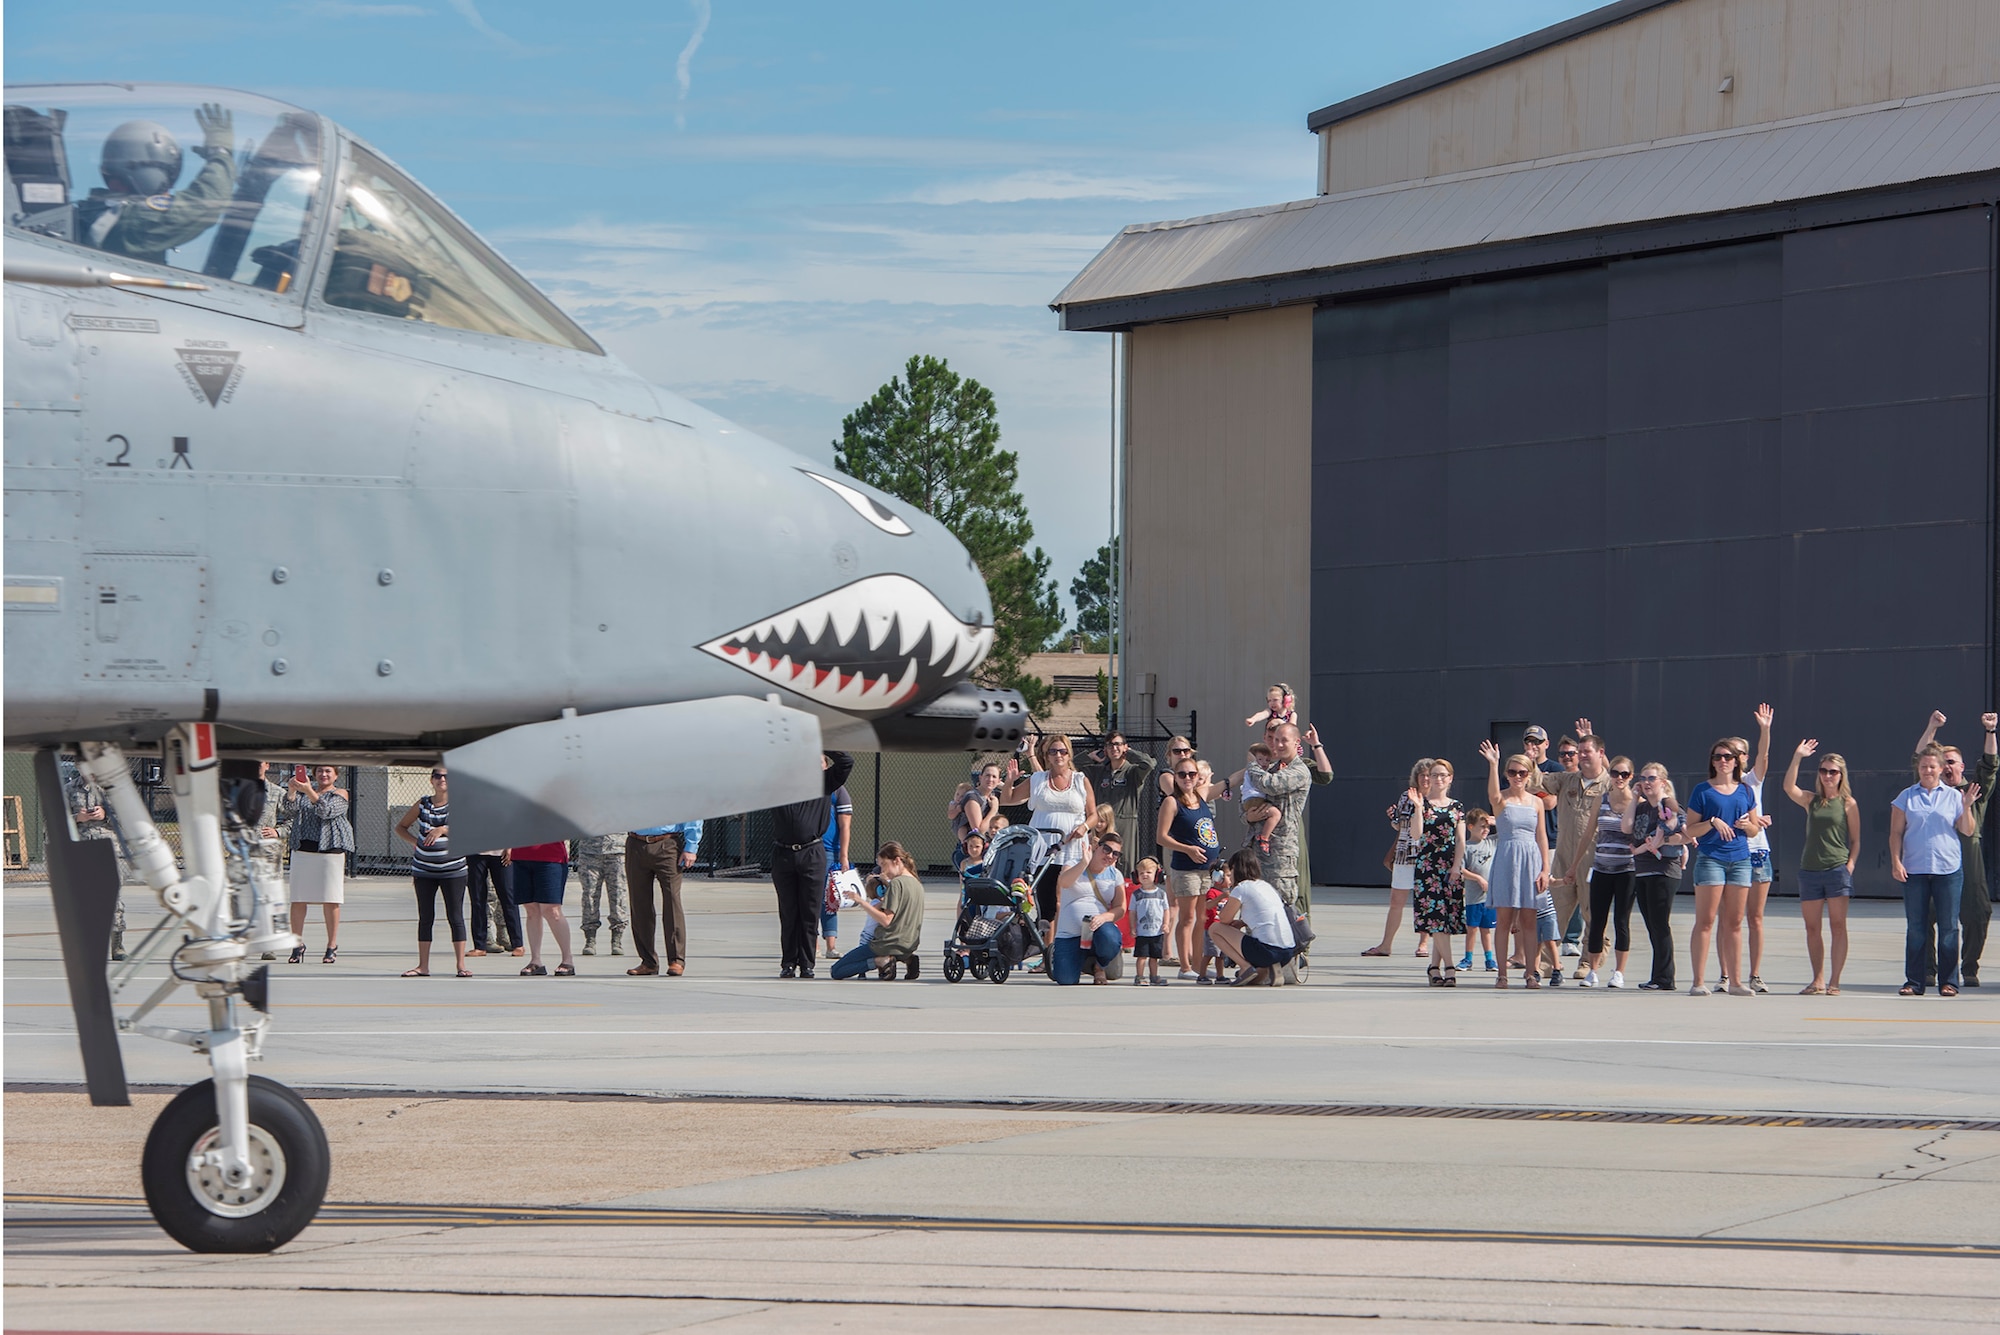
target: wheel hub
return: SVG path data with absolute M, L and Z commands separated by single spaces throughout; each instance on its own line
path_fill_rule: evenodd
M 286 1179 L 286 1157 L 275 1139 L 259 1126 L 249 1125 L 247 1155 L 251 1171 L 247 1180 L 240 1184 L 230 1184 L 221 1165 L 210 1156 L 219 1143 L 219 1127 L 208 1130 L 189 1152 L 186 1175 L 192 1197 L 211 1213 L 224 1218 L 244 1218 L 263 1211 L 280 1194 Z

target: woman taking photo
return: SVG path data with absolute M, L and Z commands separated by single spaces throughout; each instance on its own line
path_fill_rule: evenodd
M 1687 832 L 1698 837 L 1694 867 L 1697 919 L 1691 938 L 1693 980 L 1689 995 L 1710 995 L 1704 979 L 1708 953 L 1720 917 L 1719 951 L 1728 995 L 1756 995 L 1741 979 L 1742 930 L 1752 871 L 1747 834 L 1757 823 L 1752 792 L 1741 782 L 1743 758 L 1731 738 L 1721 738 L 1711 748 L 1708 780 L 1695 786 L 1687 805 Z
M 1608 764 L 1609 784 L 1599 801 L 1596 840 L 1589 886 L 1589 927 L 1586 949 L 1590 964 L 1581 986 L 1597 987 L 1604 953 L 1606 919 L 1615 916 L 1614 935 L 1615 964 L 1607 985 L 1612 988 L 1624 988 L 1624 972 L 1630 953 L 1630 916 L 1634 901 L 1636 868 L 1633 852 L 1634 842 L 1627 819 L 1634 805 L 1633 764 L 1627 756 L 1614 756 Z
M 1812 982 L 1800 991 L 1802 995 L 1839 995 L 1841 976 L 1849 949 L 1847 920 L 1852 890 L 1852 875 L 1858 859 L 1860 824 L 1858 804 L 1851 794 L 1846 763 L 1841 755 L 1832 752 L 1818 760 L 1816 787 L 1809 795 L 1797 783 L 1801 762 L 1817 752 L 1816 738 L 1799 742 L 1784 775 L 1783 788 L 1787 797 L 1807 812 L 1807 826 L 1798 874 L 1800 903 L 1812 973 Z M 1831 938 L 1830 961 L 1822 940 L 1822 911 L 1829 922 Z
M 1465 933 L 1462 881 L 1465 841 L 1464 808 L 1449 795 L 1455 771 L 1447 759 L 1434 759 L 1425 776 L 1425 789 L 1406 830 L 1415 846 L 1414 924 L 1421 938 L 1428 937 L 1431 961 L 1427 971 L 1430 986 L 1457 986 L 1457 970 L 1451 954 L 1451 937 Z
M 1906 926 L 1905 959 L 1906 980 L 1898 995 L 1921 996 L 1924 992 L 1928 938 L 1934 923 L 1940 997 L 1955 997 L 1959 989 L 1959 906 L 1963 874 L 1959 834 L 1970 836 L 1978 832 L 1971 812 L 1982 790 L 1975 782 L 1962 792 L 1943 783 L 1943 750 L 1933 742 L 1915 753 L 1916 782 L 1894 798 L 1890 815 L 1889 846 L 1893 877 L 1903 885 Z
M 1390 896 L 1381 943 L 1360 952 L 1363 957 L 1386 957 L 1392 953 L 1394 935 L 1398 931 L 1409 896 L 1416 884 L 1417 843 L 1410 834 L 1412 820 L 1422 802 L 1434 760 L 1428 757 L 1419 759 L 1411 769 L 1405 792 L 1385 813 L 1396 833 L 1389 859 Z M 1420 957 L 1430 952 L 1420 928 L 1416 955 Z
M 833 965 L 830 976 L 837 980 L 860 976 L 872 965 L 882 980 L 895 980 L 899 963 L 905 966 L 904 978 L 915 981 L 920 974 L 919 952 L 924 909 L 923 891 L 910 856 L 894 841 L 878 848 L 875 873 L 865 883 L 871 889 L 880 887 L 879 897 L 864 896 L 854 906 L 861 908 L 873 925 L 874 931 Z
M 1160 806 L 1156 823 L 1156 836 L 1161 848 L 1169 853 L 1169 891 L 1179 912 L 1175 924 L 1175 949 L 1180 962 L 1180 980 L 1193 981 L 1197 976 L 1192 966 L 1203 959 L 1201 936 L 1203 915 L 1199 908 L 1221 861 L 1221 850 L 1212 807 L 1206 798 L 1200 768 L 1189 752 L 1183 752 L 1173 759 L 1164 778 L 1174 785 L 1174 796 Z
M 1684 820 L 1678 808 L 1672 783 L 1662 763 L 1650 761 L 1636 774 L 1634 799 L 1626 808 L 1622 826 L 1631 841 L 1634 864 L 1634 894 L 1649 937 L 1652 959 L 1651 978 L 1638 986 L 1642 990 L 1672 992 L 1676 989 L 1671 913 L 1682 873 Z
M 1057 879 L 1060 902 L 1052 948 L 1051 975 L 1056 984 L 1068 986 L 1080 983 L 1085 959 L 1089 960 L 1095 985 L 1109 982 L 1108 967 L 1118 961 L 1123 945 L 1118 923 L 1127 909 L 1126 881 L 1116 866 L 1123 843 L 1114 828 L 1090 840 L 1086 859 L 1064 868 Z
M 1043 925 L 1043 945 L 1052 943 L 1057 909 L 1056 881 L 1063 869 L 1083 862 L 1085 822 L 1097 807 L 1089 781 L 1074 767 L 1070 740 L 1059 734 L 1043 734 L 1034 746 L 1035 771 L 1018 778 L 1003 795 L 1003 802 L 1010 804 L 1025 800 L 1030 812 L 1030 828 L 1046 831 L 1055 836 L 1053 849 L 1034 886 L 1038 917 Z
M 412 846 L 411 872 L 418 904 L 418 963 L 402 977 L 428 977 L 437 901 L 442 896 L 456 961 L 457 977 L 472 977 L 466 966 L 467 934 L 465 899 L 467 884 L 467 862 L 463 856 L 451 854 L 448 843 L 448 788 L 446 771 L 441 765 L 430 770 L 431 793 L 407 809 L 395 827 L 397 835 Z
M 310 772 L 303 765 L 296 767 L 280 811 L 292 821 L 293 848 L 290 879 L 291 931 L 302 939 L 289 956 L 289 963 L 301 963 L 304 957 L 303 930 L 309 904 L 321 904 L 328 942 L 321 963 L 331 964 L 337 961 L 340 917 L 344 896 L 344 858 L 356 848 L 349 816 L 349 791 L 337 786 L 338 772 L 334 766 L 321 766 Z
M 568 871 L 568 849 L 566 843 L 560 841 L 511 849 L 510 857 L 516 901 L 524 914 L 530 961 L 520 972 L 522 976 L 551 976 L 541 962 L 542 930 L 545 923 L 553 934 L 562 959 L 552 976 L 567 977 L 576 975 L 571 953 L 571 933 L 561 910 Z
M 1542 800 L 1527 787 L 1533 768 L 1525 755 L 1511 755 L 1505 762 L 1506 788 L 1502 789 L 1500 751 L 1490 739 L 1481 743 L 1479 752 L 1489 765 L 1488 800 L 1496 819 L 1496 849 L 1490 871 L 1487 901 L 1496 913 L 1495 948 L 1499 964 L 1495 987 L 1508 987 L 1507 966 L 1517 957 L 1525 962 L 1526 986 L 1539 987 L 1538 964 L 1539 946 L 1536 899 L 1548 886 L 1549 847 Z

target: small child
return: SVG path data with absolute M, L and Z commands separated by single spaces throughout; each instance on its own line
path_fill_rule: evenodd
M 1288 684 L 1280 682 L 1268 687 L 1265 708 L 1245 719 L 1245 727 L 1254 727 L 1269 721 L 1297 725 L 1296 703 L 1292 689 Z
M 1160 878 L 1160 864 L 1149 857 L 1140 860 L 1135 869 L 1135 878 L 1128 887 L 1134 942 L 1134 985 L 1160 986 L 1159 965 L 1165 954 L 1165 931 L 1168 896 Z
M 1241 803 L 1241 813 L 1250 831 L 1253 846 L 1261 858 L 1269 858 L 1271 851 L 1271 839 L 1282 819 L 1282 813 L 1276 805 L 1268 801 L 1249 774 L 1247 767 L 1230 776 L 1228 785 Z M 1261 742 L 1249 748 L 1247 760 L 1266 770 L 1270 769 L 1275 757 L 1271 747 Z
M 1196 978 L 1198 984 L 1209 985 L 1222 983 L 1228 962 L 1206 932 L 1219 919 L 1221 903 L 1228 898 L 1228 889 L 1220 883 L 1228 878 L 1226 870 L 1217 874 L 1217 882 L 1206 891 L 1204 897 L 1203 939 L 1204 945 L 1203 956 Z M 1212 980 L 1207 972 L 1210 960 L 1215 961 L 1215 975 Z
M 1492 816 L 1483 809 L 1473 808 L 1466 815 L 1466 847 L 1464 856 L 1463 887 L 1467 932 L 1465 953 L 1457 967 L 1462 971 L 1471 971 L 1475 936 L 1483 946 L 1486 971 L 1496 971 L 1497 963 L 1493 949 L 1493 930 L 1497 923 L 1496 911 L 1487 903 L 1488 877 L 1496 848 L 1492 835 L 1494 824 Z
M 1099 836 L 1116 832 L 1116 812 L 1110 804 L 1098 804 L 1088 822 L 1089 838 L 1094 842 Z

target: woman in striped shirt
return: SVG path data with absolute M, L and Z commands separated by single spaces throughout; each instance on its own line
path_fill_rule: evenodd
M 1593 865 L 1590 873 L 1587 953 L 1591 964 L 1581 984 L 1586 987 L 1599 987 L 1598 968 L 1603 962 L 1607 921 L 1615 915 L 1615 964 L 1607 985 L 1613 988 L 1624 988 L 1624 971 L 1630 953 L 1630 919 L 1635 893 L 1634 841 L 1626 819 L 1635 799 L 1632 786 L 1633 762 L 1626 756 L 1615 756 L 1607 764 L 1611 783 L 1600 798 Z
M 406 810 L 396 826 L 397 835 L 413 847 L 411 870 L 418 907 L 418 963 L 402 977 L 428 977 L 437 899 L 442 895 L 456 961 L 457 977 L 472 977 L 466 965 L 467 933 L 465 906 L 467 883 L 467 859 L 450 851 L 448 837 L 448 777 L 441 764 L 430 771 L 431 793 Z

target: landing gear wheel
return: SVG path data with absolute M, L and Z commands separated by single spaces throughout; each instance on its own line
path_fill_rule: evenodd
M 955 983 L 962 979 L 966 970 L 965 959 L 955 951 L 946 950 L 942 967 L 944 976 L 948 982 Z
M 226 1183 L 219 1168 L 198 1164 L 198 1156 L 215 1145 L 218 1133 L 214 1083 L 206 1080 L 181 1092 L 160 1114 L 149 1133 L 142 1160 L 142 1179 L 149 1208 L 162 1229 L 191 1251 L 210 1253 L 268 1253 L 289 1242 L 311 1222 L 323 1202 L 329 1179 L 330 1155 L 323 1128 L 306 1103 L 290 1089 L 264 1077 L 250 1076 L 247 1090 L 251 1179 L 240 1186 Z
M 995 957 L 989 960 L 987 972 L 987 981 L 997 984 L 1004 984 L 1010 975 L 1011 967 L 1005 959 Z

